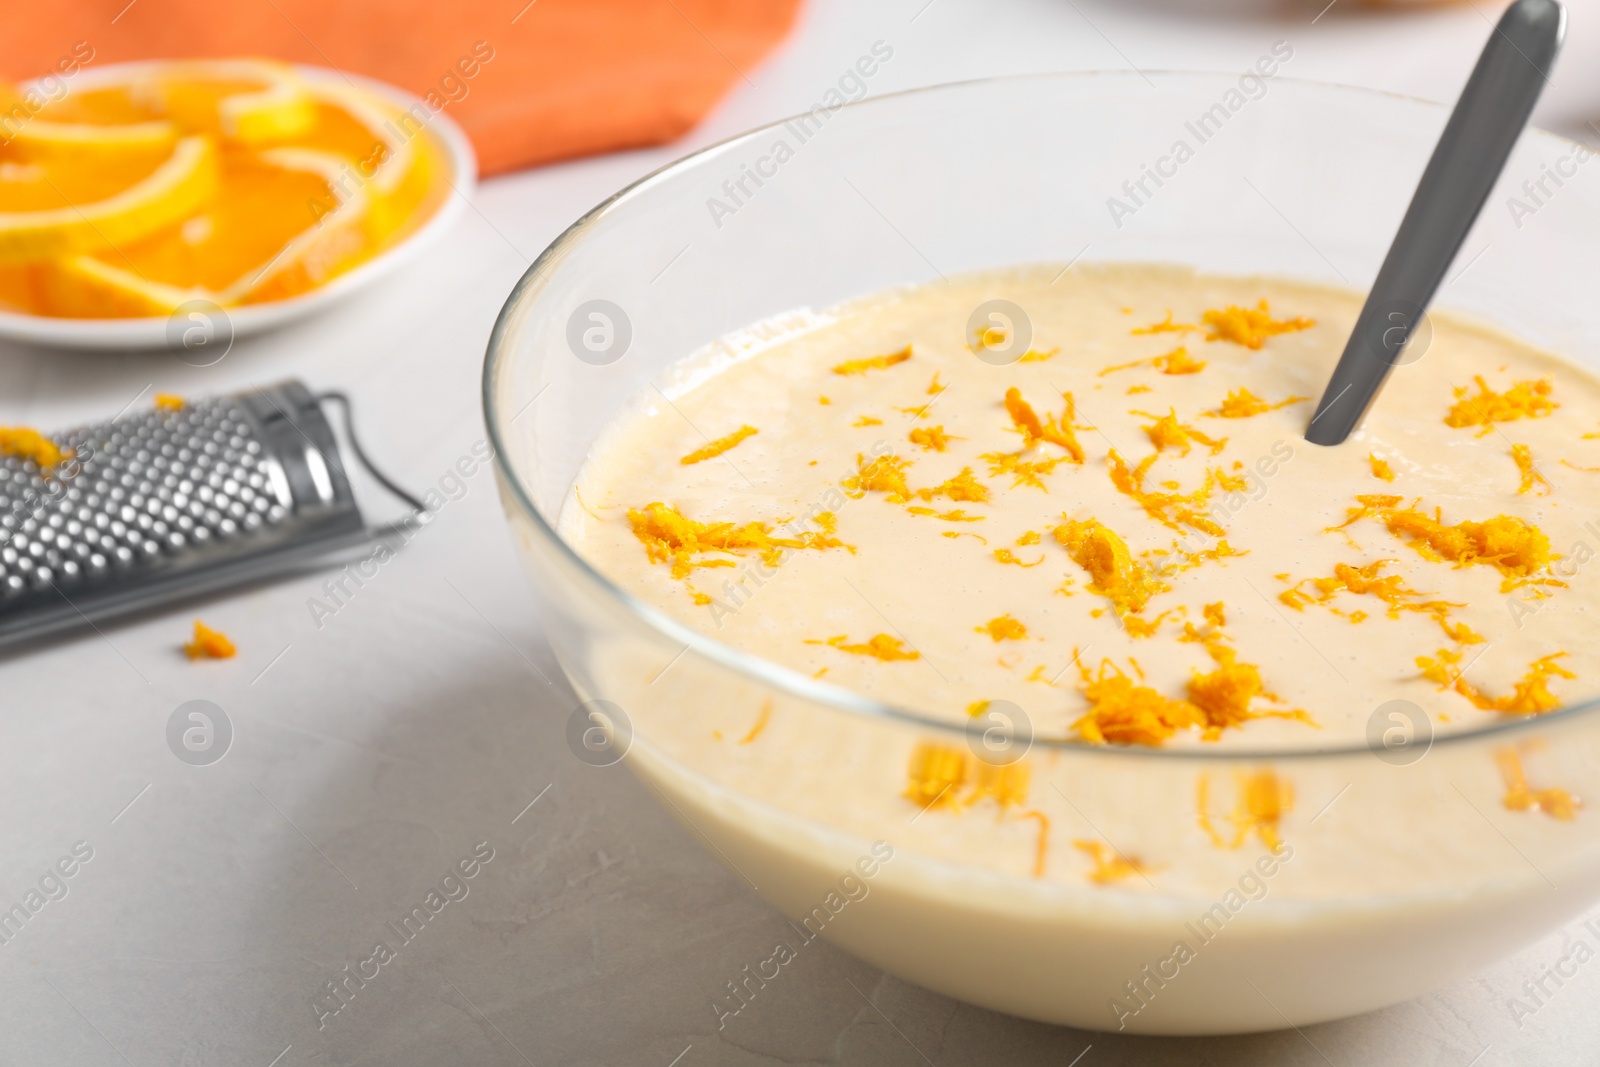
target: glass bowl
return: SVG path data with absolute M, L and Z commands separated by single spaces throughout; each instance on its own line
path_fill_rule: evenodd
M 1374 276 L 1448 112 L 1434 103 L 1284 78 L 1282 45 L 1246 75 L 1106 73 L 1029 76 L 941 86 L 818 109 L 703 150 L 632 185 L 579 220 L 540 256 L 506 302 L 487 350 L 484 403 L 506 514 L 540 595 L 549 641 L 584 705 L 571 712 L 568 741 L 586 763 L 624 762 L 718 859 L 791 920 L 794 935 L 727 989 L 707 990 L 723 1023 L 818 935 L 908 981 L 995 1010 L 1078 1027 L 1162 1034 L 1226 1033 L 1303 1025 L 1386 1006 L 1464 977 L 1554 928 L 1600 896 L 1600 815 L 1580 809 L 1572 820 L 1509 802 L 1503 760 L 1514 754 L 1534 787 L 1561 786 L 1580 798 L 1600 797 L 1600 722 L 1588 704 L 1435 736 L 1430 719 L 1375 700 L 1367 739 L 1294 752 L 1090 747 L 999 722 L 975 731 L 888 706 L 741 653 L 635 599 L 595 570 L 555 532 L 591 444 L 632 396 L 671 381 L 671 365 L 736 333 L 754 347 L 791 312 L 963 272 L 1033 263 L 1174 262 L 1220 273 L 1263 273 L 1364 289 Z M 1525 135 L 1437 302 L 1594 366 L 1600 343 L 1587 260 L 1600 244 L 1600 205 L 1585 149 L 1546 133 Z M 920 745 L 974 753 L 984 767 L 1026 766 L 1035 818 L 999 820 L 906 800 L 907 766 Z M 1029 860 L 979 866 L 966 859 L 982 842 L 1045 829 L 1058 856 L 1079 839 L 1165 860 L 1150 874 L 1100 885 L 1085 877 L 1081 855 L 1037 878 Z M 1275 851 L 1260 834 L 1234 846 L 1226 814 L 1266 771 L 1293 788 Z M 1202 788 L 1225 831 L 1219 848 L 1197 816 Z M 736 743 L 758 720 L 769 723 L 759 744 Z

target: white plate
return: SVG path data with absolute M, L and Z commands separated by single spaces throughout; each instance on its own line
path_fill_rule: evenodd
M 432 116 L 424 130 L 443 148 L 449 163 L 448 180 L 454 191 L 424 224 L 399 243 L 322 286 L 290 299 L 226 308 L 224 321 L 218 323 L 215 311 L 200 307 L 183 316 L 110 319 L 69 319 L 0 311 L 0 338 L 53 347 L 100 350 L 148 350 L 179 346 L 193 349 L 199 346 L 186 342 L 196 329 L 204 333 L 200 345 L 220 344 L 223 351 L 236 338 L 269 330 L 316 312 L 379 280 L 422 252 L 451 225 L 475 189 L 477 173 L 476 156 L 463 130 L 442 111 Z M 325 68 L 295 65 L 301 76 L 311 82 L 352 82 L 404 108 L 427 105 L 414 96 L 386 83 Z M 79 71 L 68 83 L 76 89 L 123 80 L 160 63 L 143 61 Z

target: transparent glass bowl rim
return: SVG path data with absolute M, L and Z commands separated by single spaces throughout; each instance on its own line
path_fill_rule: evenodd
M 543 548 L 555 551 L 625 610 L 665 638 L 719 666 L 809 702 L 842 712 L 904 723 L 932 731 L 966 735 L 965 724 L 935 718 L 814 679 L 772 661 L 740 651 L 674 619 L 615 584 L 568 544 L 543 516 L 524 487 L 505 446 L 495 394 L 495 380 L 502 360 L 510 357 L 506 343 L 514 311 L 533 296 L 546 268 L 556 263 L 621 204 L 670 179 L 773 132 L 798 116 L 787 116 L 707 146 L 660 167 L 609 196 L 561 232 L 528 267 L 503 304 L 488 341 L 483 374 L 483 403 L 486 427 L 498 469 L 522 516 L 530 522 Z M 1076 753 L 1178 761 L 1240 762 L 1370 755 L 1375 749 L 1370 742 L 1306 748 L 1218 749 L 1211 744 L 1185 748 L 1088 744 L 1071 738 L 1046 738 L 1033 735 L 1027 744 Z M 1234 73 L 1175 70 L 1104 70 L 1010 75 L 943 83 L 882 94 L 842 105 L 847 109 L 875 108 L 904 96 L 935 97 L 983 86 L 1123 80 L 1208 81 L 1237 78 Z M 1430 746 L 1454 745 L 1500 737 L 1510 739 L 1548 723 L 1587 714 L 1600 708 L 1600 696 L 1540 714 L 1502 717 L 1499 721 L 1430 738 Z M 1420 105 L 1446 114 L 1451 106 L 1395 92 L 1279 75 L 1274 80 L 1339 94 L 1358 95 Z M 1525 134 L 1576 147 L 1576 141 L 1530 126 Z

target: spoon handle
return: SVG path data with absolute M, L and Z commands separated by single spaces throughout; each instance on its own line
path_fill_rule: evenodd
M 1565 11 L 1557 0 L 1518 0 L 1507 9 L 1491 35 L 1433 153 L 1305 436 L 1318 445 L 1339 445 L 1361 423 L 1438 288 L 1500 174 L 1546 82 L 1565 34 Z

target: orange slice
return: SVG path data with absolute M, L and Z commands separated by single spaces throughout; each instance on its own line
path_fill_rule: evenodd
M 425 135 L 417 118 L 373 93 L 355 87 L 327 84 L 314 86 L 310 90 L 318 105 L 318 120 L 314 129 L 298 142 L 304 146 L 324 149 L 345 156 L 351 163 L 340 179 L 346 187 L 357 184 L 365 189 L 372 203 L 368 226 L 374 242 L 382 243 L 400 234 L 408 220 L 427 216 L 431 211 L 420 211 L 432 191 L 439 200 L 445 191 L 437 180 L 440 168 L 431 139 Z
M 363 260 L 370 244 L 368 228 L 371 199 L 364 189 L 343 190 L 338 181 L 348 168 L 343 157 L 313 149 L 284 147 L 261 152 L 262 161 L 285 170 L 320 178 L 338 205 L 288 241 L 274 258 L 249 275 L 240 278 L 221 294 L 227 302 L 250 303 L 287 298 L 321 285 Z
M 39 106 L 28 106 L 28 95 L 9 83 L 0 80 L 0 112 L 12 116 L 12 121 L 0 125 L 0 154 L 5 158 L 25 161 L 87 155 L 97 162 L 107 155 L 167 154 L 180 135 L 177 125 L 163 120 L 146 118 L 142 113 L 121 111 L 113 118 L 66 104 L 71 95 Z M 29 114 L 29 119 L 17 121 L 18 114 Z
M 114 84 L 77 87 L 59 99 L 28 104 L 28 120 L 0 130 L 0 308 L 67 318 L 164 316 L 196 298 L 227 306 L 285 299 L 322 285 L 401 240 L 434 215 L 450 191 L 447 155 L 419 115 L 364 87 L 305 80 L 289 65 L 255 58 L 152 63 Z M 19 91 L 0 80 L 0 114 Z
M 262 60 L 190 61 L 165 64 L 146 87 L 135 86 L 135 93 L 150 92 L 159 99 L 165 115 L 187 128 L 205 132 L 230 140 L 253 144 L 291 140 L 309 131 L 316 119 L 315 105 L 299 75 L 289 65 Z
M 181 134 L 171 122 L 157 121 L 120 125 L 54 122 L 36 118 L 22 126 L 7 144 L 17 159 L 28 161 L 87 155 L 95 159 L 114 154 L 133 155 L 170 150 Z
M 219 305 L 283 298 L 310 289 L 353 265 L 369 247 L 363 225 L 367 200 L 359 190 L 319 219 L 307 205 L 337 200 L 332 182 L 345 162 L 341 157 L 305 149 L 280 148 L 249 155 L 230 155 L 225 159 L 217 198 L 184 221 L 113 252 L 64 257 L 35 268 L 35 296 L 45 314 L 84 318 L 166 315 L 188 300 L 207 299 Z
M 217 154 L 209 138 L 189 135 L 174 144 L 171 152 L 149 169 L 141 158 L 124 164 L 89 167 L 74 159 L 0 162 L 0 263 L 24 261 L 99 249 L 113 249 L 187 216 L 214 194 L 218 179 Z

